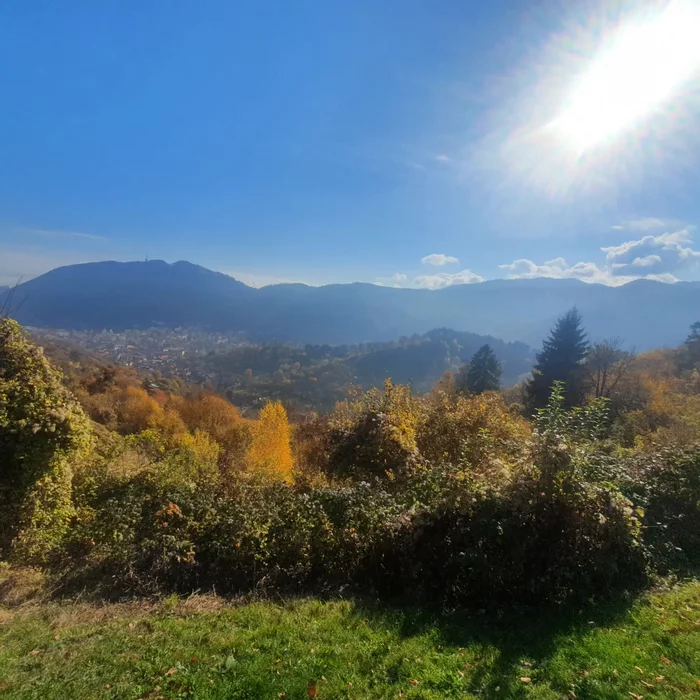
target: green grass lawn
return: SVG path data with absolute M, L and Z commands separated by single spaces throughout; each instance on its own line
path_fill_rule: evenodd
M 233 605 L 215 598 L 169 599 L 157 604 L 28 603 L 0 609 L 0 697 L 75 700 L 85 698 L 211 698 L 308 698 L 333 698 L 524 698 L 553 699 L 681 698 L 700 697 L 700 584 L 692 583 L 629 605 L 610 606 L 564 616 L 545 613 L 502 616 L 448 614 L 343 601 L 295 600 L 280 603 L 262 602 Z

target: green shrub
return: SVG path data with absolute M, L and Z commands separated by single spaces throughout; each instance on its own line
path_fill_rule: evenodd
M 71 491 L 72 465 L 89 444 L 89 425 L 84 412 L 62 385 L 60 373 L 51 366 L 40 349 L 26 339 L 17 323 L 7 318 L 0 318 L 0 454 L 3 458 L 0 473 L 0 557 L 11 557 L 24 563 L 42 562 L 57 545 L 66 531 L 72 514 Z
M 616 475 L 624 492 L 636 503 L 645 510 L 645 529 L 644 538 L 655 566 L 661 573 L 674 572 L 678 573 L 697 572 L 700 568 L 700 448 L 686 449 L 666 449 L 654 454 L 636 454 L 623 461 L 623 466 Z
M 469 603 L 483 605 L 496 604 L 560 602 L 573 598 L 604 597 L 619 591 L 638 589 L 645 582 L 645 558 L 639 539 L 639 523 L 629 502 L 614 489 L 579 483 L 563 482 L 555 492 L 547 492 L 538 478 L 522 477 L 502 491 L 488 490 L 475 493 L 472 499 L 448 508 L 423 511 L 407 521 L 382 554 L 388 582 L 398 582 L 406 590 L 420 593 L 422 597 L 460 604 Z

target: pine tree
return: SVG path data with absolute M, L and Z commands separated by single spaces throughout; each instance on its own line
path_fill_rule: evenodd
M 466 387 L 470 394 L 480 394 L 486 391 L 497 391 L 500 387 L 500 380 L 502 372 L 502 367 L 490 346 L 487 343 L 478 349 L 472 358 L 466 378 Z
M 530 411 L 546 407 L 554 382 L 560 381 L 565 383 L 564 400 L 567 407 L 580 405 L 584 397 L 584 375 L 582 363 L 588 353 L 588 345 L 585 331 L 582 326 L 582 318 L 575 306 L 558 320 L 548 339 L 544 341 L 542 352 L 538 353 L 532 377 L 527 386 L 527 403 Z

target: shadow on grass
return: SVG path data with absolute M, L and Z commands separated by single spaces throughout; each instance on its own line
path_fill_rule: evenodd
M 499 652 L 493 664 L 476 664 L 470 675 L 470 691 L 490 697 L 509 697 L 506 686 L 515 682 L 514 668 L 522 667 L 522 676 L 529 676 L 528 667 L 521 665 L 524 660 L 538 667 L 555 652 L 562 637 L 587 635 L 592 629 L 612 626 L 624 620 L 632 606 L 640 597 L 626 595 L 602 603 L 573 606 L 526 608 L 511 608 L 498 613 L 458 610 L 448 612 L 429 606 L 390 604 L 377 601 L 355 600 L 357 614 L 375 624 L 386 624 L 389 617 L 397 627 L 401 636 L 407 638 L 431 632 L 438 634 L 441 644 L 467 649 L 474 646 L 478 648 L 493 647 Z

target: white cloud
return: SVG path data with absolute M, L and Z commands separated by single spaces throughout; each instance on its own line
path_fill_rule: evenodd
M 395 273 L 389 277 L 376 277 L 375 284 L 379 286 L 387 286 L 399 288 L 402 287 L 407 280 L 407 275 L 403 273 Z
M 631 265 L 635 266 L 642 267 L 647 267 L 655 265 L 662 262 L 662 258 L 658 255 L 646 255 L 648 256 L 635 258 Z
M 446 264 L 459 264 L 459 259 L 455 257 L 446 255 L 441 253 L 433 253 L 422 258 L 421 263 L 430 265 L 435 266 L 442 266 Z
M 439 162 L 442 163 L 447 163 L 451 161 L 451 160 L 447 155 L 443 154 L 437 154 L 439 155 L 435 155 L 434 159 Z
M 474 273 L 467 269 L 454 273 L 439 273 L 432 275 L 422 275 L 415 278 L 414 282 L 414 286 L 421 288 L 432 289 L 439 289 L 450 286 L 457 285 L 479 283 L 484 281 L 484 278 L 479 275 Z
M 700 251 L 693 249 L 692 227 L 686 227 L 656 235 L 648 234 L 637 240 L 630 240 L 615 246 L 602 247 L 601 252 L 605 253 L 605 261 L 602 265 L 592 262 L 579 262 L 570 266 L 564 258 L 556 258 L 539 264 L 527 259 L 520 259 L 498 267 L 506 271 L 508 279 L 541 277 L 578 279 L 585 282 L 593 282 L 616 286 L 638 279 L 647 279 L 670 283 L 679 281 L 677 273 L 700 268 Z M 667 221 L 660 219 L 640 219 L 612 228 L 646 231 L 667 225 Z
M 639 268 L 644 268 L 647 274 L 662 274 L 673 273 L 689 269 L 697 266 L 700 259 L 700 252 L 693 249 L 693 240 L 690 228 L 684 228 L 677 231 L 654 235 L 647 235 L 638 240 L 630 240 L 619 245 L 600 248 L 606 255 L 607 262 L 614 275 L 623 275 L 636 274 L 640 272 Z
M 539 265 L 528 259 L 520 259 L 508 264 L 499 265 L 499 269 L 506 270 L 508 279 L 531 279 L 543 277 L 558 279 L 576 279 L 589 283 L 598 283 L 613 286 L 618 286 L 637 278 L 630 276 L 616 276 L 606 268 L 601 268 L 593 262 L 579 262 L 571 266 L 567 264 L 564 258 L 557 258 Z

